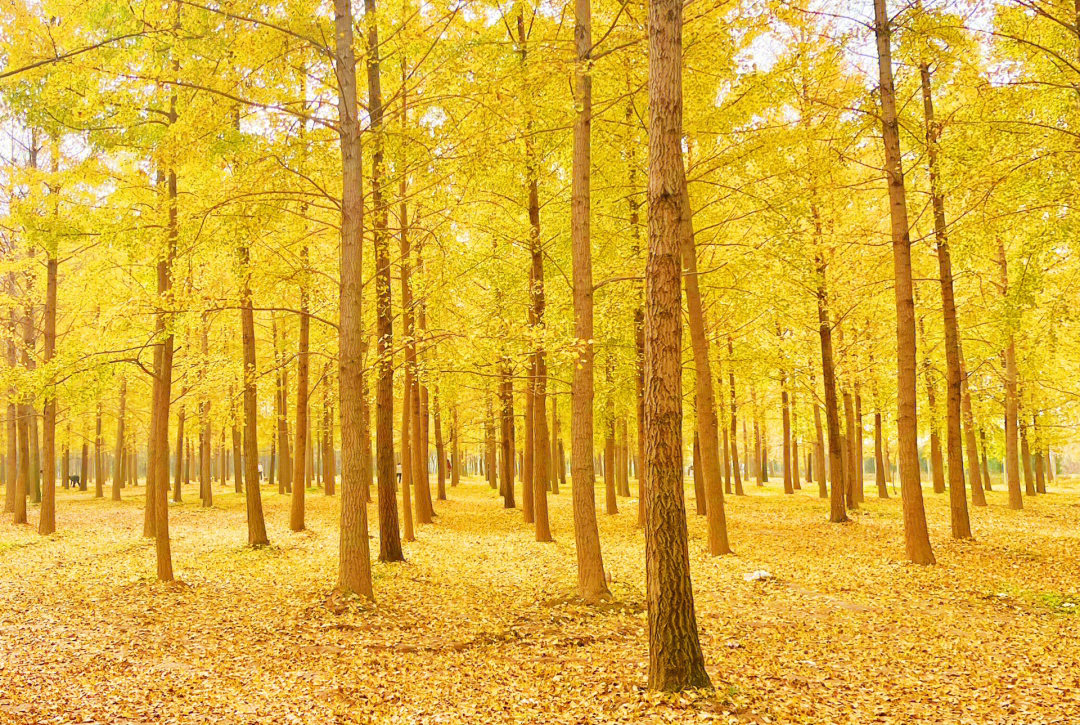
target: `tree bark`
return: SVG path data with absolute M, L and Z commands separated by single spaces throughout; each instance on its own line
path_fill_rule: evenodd
M 1018 377 L 1014 336 L 1010 327 L 1004 352 L 1005 366 L 1005 458 L 1004 465 L 1009 496 L 1009 509 L 1020 510 L 1024 507 L 1020 484 L 1020 470 L 1018 444 Z M 1001 296 L 1008 299 L 1008 276 L 1006 255 L 1003 240 L 998 239 L 998 259 L 1001 275 Z
M 653 0 L 648 5 L 649 69 L 649 252 L 646 272 L 645 363 L 646 581 L 650 659 L 648 685 L 652 690 L 674 691 L 711 686 L 700 647 L 690 575 L 685 509 L 682 488 L 681 304 L 682 253 L 687 236 L 683 227 L 688 220 L 682 153 L 682 0 Z M 711 378 L 701 374 L 703 360 L 698 360 L 698 390 Z M 699 428 L 705 436 L 712 432 L 715 454 L 715 416 L 712 429 Z M 711 405 L 698 413 L 715 412 Z
M 879 78 L 886 171 L 888 182 L 897 320 L 898 402 L 898 426 L 901 486 L 903 507 L 906 551 L 910 560 L 919 564 L 931 564 L 935 561 L 928 537 L 918 467 L 916 395 L 915 391 L 916 345 L 910 241 L 891 56 L 890 27 L 884 0 L 874 0 L 875 18 L 875 36 L 878 54 Z
M 705 492 L 709 550 L 713 556 L 731 553 L 727 532 L 722 483 L 720 474 L 719 441 L 716 407 L 708 350 L 705 316 L 699 285 L 692 215 L 684 172 L 679 190 L 681 194 L 680 249 L 695 371 L 696 408 L 697 428 L 700 433 L 702 460 L 702 473 Z M 679 170 L 683 166 L 680 159 Z
M 592 77 L 591 0 L 575 0 L 575 46 L 577 57 L 574 80 L 574 98 L 577 110 L 573 131 L 571 213 L 574 319 L 578 354 L 571 385 L 571 480 L 579 594 L 587 603 L 610 597 L 605 577 L 595 510 L 595 481 L 593 446 L 594 351 L 593 346 L 593 293 L 591 247 L 591 153 Z
M 335 69 L 338 86 L 338 126 L 342 166 L 341 273 L 339 335 L 339 390 L 342 439 L 342 495 L 340 521 L 338 591 L 373 599 L 369 552 L 365 482 L 370 479 L 370 466 L 365 476 L 363 447 L 367 444 L 363 376 L 364 353 L 362 308 L 363 296 L 363 219 L 362 162 L 353 41 L 351 0 L 334 0 L 335 18 Z M 378 411 L 380 560 L 402 560 L 397 524 L 392 432 L 392 399 L 388 410 L 380 406 Z M 379 402 L 384 404 L 387 393 L 384 380 L 386 369 L 380 369 Z M 366 0 L 367 20 L 375 27 L 374 0 Z M 379 292 L 388 296 L 389 283 L 387 266 Z M 380 339 L 380 363 L 388 368 L 381 354 L 383 343 Z M 383 333 L 383 320 L 380 316 L 378 332 Z M 379 79 L 376 65 L 375 82 Z
M 929 177 L 935 229 L 935 246 L 938 262 L 944 329 L 946 365 L 946 449 L 952 537 L 961 539 L 971 538 L 971 534 L 964 479 L 961 430 L 962 382 L 959 349 L 959 334 L 954 294 L 950 247 L 948 239 L 943 194 L 940 188 L 938 169 L 938 153 L 941 128 L 935 119 L 929 66 L 925 63 L 920 66 Z

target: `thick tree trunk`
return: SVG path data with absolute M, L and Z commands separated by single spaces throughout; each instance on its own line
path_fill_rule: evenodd
M 363 219 L 362 162 L 353 41 L 351 0 L 334 0 L 335 20 L 335 72 L 338 85 L 338 126 L 342 165 L 341 272 L 339 334 L 339 391 L 342 438 L 342 495 L 340 519 L 338 591 L 373 599 L 369 550 L 365 485 L 370 479 L 370 465 L 362 449 L 368 444 L 365 406 L 363 323 Z M 379 468 L 380 560 L 402 560 L 397 521 L 392 433 L 392 398 L 388 409 L 380 407 L 378 425 Z M 385 403 L 387 392 L 383 378 L 389 367 L 382 353 L 380 340 L 380 359 L 379 404 Z M 374 0 L 366 0 L 367 19 L 375 33 Z M 381 293 L 389 296 L 388 265 L 383 274 Z M 379 318 L 379 334 L 383 332 L 383 319 Z M 376 64 L 375 83 L 379 79 Z
M 674 691 L 711 686 L 700 647 L 690 575 L 685 509 L 682 488 L 681 300 L 680 281 L 684 276 L 680 258 L 687 236 L 682 226 L 688 221 L 682 153 L 682 4 L 680 0 L 651 0 L 648 11 L 649 61 L 649 251 L 646 273 L 645 376 L 646 580 L 650 658 L 648 684 L 652 690 Z M 712 382 L 707 374 L 702 376 L 699 358 L 698 389 Z M 705 430 L 698 422 L 704 436 L 712 433 L 715 453 L 715 426 Z M 710 404 L 702 413 L 711 412 L 715 421 L 715 411 Z
M 579 352 L 571 383 L 571 479 L 579 595 L 588 603 L 611 597 L 606 584 L 595 510 L 595 476 L 593 458 L 593 400 L 594 396 L 593 293 L 591 247 L 591 121 L 592 117 L 591 0 L 575 0 L 575 46 L 578 62 L 575 68 L 574 97 L 577 112 L 573 129 L 572 183 L 571 196 L 571 228 L 573 271 L 574 330 Z M 524 21 L 519 13 L 519 29 Z
M 901 487 L 903 506 L 906 552 L 910 560 L 919 564 L 931 564 L 935 561 L 929 541 L 918 469 L 916 391 L 916 342 L 910 241 L 891 56 L 891 44 L 889 22 L 884 0 L 875 0 L 875 35 L 878 54 L 883 136 L 888 183 L 894 265 L 894 283 L 897 315 L 898 409 L 898 425 Z

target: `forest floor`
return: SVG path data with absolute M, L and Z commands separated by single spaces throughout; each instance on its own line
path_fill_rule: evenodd
M 635 525 L 637 499 L 621 499 L 618 516 L 599 515 L 604 556 L 615 600 L 595 609 L 574 602 L 575 566 L 570 491 L 549 497 L 555 544 L 536 544 L 519 511 L 507 511 L 488 487 L 471 479 L 437 504 L 438 518 L 405 547 L 407 564 L 373 564 L 377 603 L 362 606 L 328 597 L 337 576 L 337 500 L 312 490 L 307 499 L 308 532 L 288 531 L 288 497 L 263 488 L 271 547 L 247 548 L 243 498 L 216 486 L 213 509 L 200 509 L 194 485 L 170 511 L 177 586 L 155 583 L 152 546 L 141 537 L 142 488 L 126 489 L 121 504 L 66 490 L 58 495 L 58 533 L 42 539 L 33 528 L 0 523 L 0 723 L 509 723 L 702 722 L 1063 723 L 1080 721 L 1080 483 L 1057 481 L 1048 495 L 1026 500 L 1024 512 L 1009 511 L 999 483 L 988 508 L 973 510 L 974 542 L 950 540 L 947 496 L 925 492 L 937 566 L 919 567 L 904 562 L 899 499 L 877 501 L 869 482 L 866 503 L 848 525 L 829 524 L 815 488 L 784 497 L 777 481 L 727 500 L 727 520 L 736 555 L 715 559 L 706 556 L 704 518 L 691 514 L 689 525 L 694 591 L 704 653 L 716 692 L 666 696 L 645 691 L 647 668 L 642 537 Z M 764 569 L 771 578 L 748 582 L 746 574 Z

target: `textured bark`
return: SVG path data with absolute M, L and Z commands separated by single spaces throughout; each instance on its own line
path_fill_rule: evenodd
M 342 180 L 341 267 L 339 336 L 339 391 L 342 438 L 342 494 L 340 519 L 338 591 L 373 599 L 369 552 L 365 482 L 370 478 L 370 465 L 366 477 L 363 468 L 367 462 L 362 449 L 367 443 L 364 397 L 364 335 L 362 313 L 363 291 L 363 221 L 362 162 L 353 41 L 351 0 L 334 0 L 335 20 L 335 72 L 338 84 L 338 129 L 343 168 Z M 397 524 L 392 433 L 392 399 L 389 410 L 379 409 L 380 416 L 390 415 L 389 426 L 381 416 L 379 423 L 390 431 L 377 429 L 384 435 L 379 441 L 380 560 L 402 560 Z M 367 0 L 368 21 L 374 21 L 374 0 Z M 383 291 L 388 297 L 389 285 L 387 266 Z M 386 394 L 380 378 L 379 399 Z M 392 506 L 384 499 L 387 493 L 393 500 Z
M 577 110 L 573 130 L 571 222 L 575 332 L 579 353 L 573 374 L 571 392 L 571 480 L 579 594 L 588 603 L 611 597 L 606 584 L 595 510 L 595 476 L 593 458 L 593 399 L 594 395 L 593 304 L 591 245 L 591 193 L 590 189 L 592 96 L 591 57 L 591 0 L 574 0 L 575 24 L 574 35 L 577 58 L 574 80 L 574 99 Z M 518 22 L 523 22 L 519 13 Z
M 875 0 L 875 36 L 878 54 L 879 79 L 886 172 L 888 183 L 897 321 L 898 401 L 898 444 L 906 551 L 910 560 L 919 564 L 931 564 L 935 561 L 929 541 L 918 469 L 916 393 L 916 342 L 910 241 L 891 56 L 890 27 L 884 0 Z
M 372 234 L 375 267 L 376 323 L 376 395 L 375 412 L 377 477 L 380 497 L 396 488 L 396 464 L 393 435 L 393 319 L 389 246 L 387 235 L 387 209 L 383 197 L 383 186 L 385 181 L 383 116 L 384 112 L 381 93 L 380 54 L 376 0 L 364 0 L 366 33 L 366 62 L 368 93 L 367 108 L 372 149 L 371 166 L 371 203 L 373 214 Z M 345 460 L 345 429 L 342 433 L 343 452 L 342 471 L 344 496 L 346 472 L 349 468 L 352 475 L 359 475 L 359 458 L 354 459 L 351 469 Z M 380 531 L 384 523 L 396 530 L 396 512 L 392 525 L 388 513 L 380 510 Z M 341 400 L 343 422 L 346 415 L 346 399 L 343 393 Z M 357 385 L 362 371 L 352 371 L 356 380 L 349 384 Z M 360 411 L 353 411 L 348 415 L 352 421 Z M 390 551 L 396 554 L 393 544 L 387 542 Z M 354 306 L 360 310 L 359 297 Z M 346 384 L 343 379 L 340 383 L 344 391 Z M 362 323 L 358 319 L 355 323 L 359 329 Z M 362 228 L 362 220 L 358 220 L 358 229 Z M 395 530 L 389 536 L 398 537 Z M 358 348 L 355 355 L 361 356 Z
M 646 272 L 645 377 L 646 579 L 650 660 L 648 684 L 652 690 L 672 691 L 711 686 L 699 643 L 690 574 L 685 511 L 682 489 L 681 298 L 680 292 L 681 253 L 686 237 L 683 227 L 688 218 L 681 144 L 682 136 L 682 3 L 678 0 L 653 0 L 649 5 L 649 237 L 649 252 Z M 715 416 L 713 428 L 701 432 L 715 434 Z M 699 367 L 698 388 L 703 383 Z

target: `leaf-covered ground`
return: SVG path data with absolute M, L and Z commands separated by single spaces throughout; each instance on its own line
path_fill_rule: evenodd
M 938 566 L 923 568 L 903 563 L 899 500 L 869 501 L 848 525 L 830 525 L 813 489 L 785 498 L 775 484 L 726 501 L 734 556 L 711 560 L 704 551 L 704 518 L 690 516 L 691 550 L 695 595 L 704 651 L 716 692 L 673 697 L 645 692 L 647 653 L 643 588 L 643 541 L 634 525 L 636 499 L 623 499 L 619 516 L 600 515 L 601 538 L 616 600 L 598 609 L 578 605 L 571 596 L 575 579 L 569 490 L 551 497 L 554 544 L 536 544 L 519 511 L 505 511 L 490 488 L 471 480 L 437 505 L 438 519 L 406 547 L 407 564 L 373 565 L 377 604 L 362 606 L 328 597 L 336 576 L 337 499 L 308 495 L 308 532 L 288 531 L 288 499 L 264 488 L 271 548 L 247 549 L 242 497 L 217 488 L 212 511 L 199 508 L 194 486 L 185 492 L 187 503 L 171 506 L 174 560 L 181 585 L 164 587 L 153 580 L 153 548 L 141 538 L 141 488 L 126 490 L 123 504 L 60 491 L 57 535 L 42 539 L 33 528 L 0 523 L 0 723 L 315 723 L 888 722 L 1009 723 L 1078 722 L 1080 710 L 1080 491 L 1059 480 L 1049 495 L 1025 501 L 1024 512 L 1008 511 L 1002 490 L 989 494 L 990 508 L 973 510 L 974 543 L 950 541 L 946 496 L 925 494 Z M 773 578 L 748 582 L 744 575 L 763 568 Z

